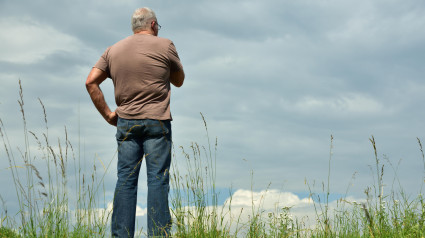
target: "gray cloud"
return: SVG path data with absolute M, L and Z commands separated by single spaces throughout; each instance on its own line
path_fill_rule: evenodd
M 397 169 L 398 177 L 408 192 L 415 193 L 421 182 L 422 163 L 416 137 L 423 139 L 424 97 L 424 41 L 425 5 L 420 1 L 402 2 L 398 0 L 369 2 L 365 1 L 233 1 L 178 1 L 152 2 L 150 7 L 156 11 L 162 28 L 160 36 L 173 39 L 183 63 L 187 77 L 184 87 L 172 89 L 173 134 L 177 161 L 184 161 L 178 146 L 189 146 L 193 140 L 206 144 L 205 130 L 199 112 L 205 114 L 211 139 L 218 138 L 217 171 L 217 187 L 250 188 L 250 169 L 254 171 L 255 189 L 262 190 L 271 182 L 273 187 L 299 193 L 307 190 L 303 180 L 326 181 L 327 175 L 331 133 L 335 136 L 331 169 L 333 192 L 344 193 L 354 172 L 358 172 L 352 192 L 356 197 L 363 196 L 363 189 L 373 183 L 369 165 L 374 166 L 373 150 L 368 140 L 372 134 L 376 137 L 380 158 L 384 153 L 394 165 L 403 160 Z M 92 104 L 84 88 L 84 81 L 92 66 L 107 47 L 131 33 L 129 19 L 134 9 L 141 6 L 137 1 L 118 2 L 97 2 L 29 1 L 21 2 L 5 1 L 0 8 L 0 22 L 16 21 L 17 28 L 33 24 L 38 32 L 49 32 L 55 36 L 35 35 L 34 40 L 20 45 L 17 35 L 12 43 L 3 44 L 1 49 L 18 49 L 8 54 L 27 56 L 20 49 L 35 48 L 34 60 L 10 60 L 2 55 L 0 63 L 0 117 L 7 126 L 13 141 L 19 141 L 21 126 L 18 104 L 18 79 L 22 79 L 30 126 L 34 131 L 43 131 L 43 118 L 38 97 L 45 103 L 53 138 L 63 135 L 63 125 L 67 126 L 74 145 L 80 142 L 88 163 L 98 156 L 104 161 L 113 161 L 106 178 L 108 192 L 112 191 L 115 178 L 115 152 L 114 129 L 107 126 Z M 109 80 L 102 87 L 110 106 L 115 109 L 112 84 Z M 392 184 L 391 166 L 387 165 L 387 185 Z M 418 180 L 410 179 L 414 171 Z M 2 161 L 0 167 L 9 166 Z

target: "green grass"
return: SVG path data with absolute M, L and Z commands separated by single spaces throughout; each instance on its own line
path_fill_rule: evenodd
M 370 137 L 374 165 L 371 185 L 365 189 L 364 200 L 356 202 L 348 200 L 346 196 L 332 205 L 330 199 L 330 184 L 333 141 L 331 136 L 328 166 L 328 180 L 323 185 L 321 193 L 313 193 L 310 183 L 306 182 L 315 212 L 315 217 L 292 217 L 291 207 L 277 207 L 272 211 L 263 208 L 267 193 L 262 194 L 259 201 L 255 201 L 252 195 L 252 206 L 244 210 L 232 204 L 232 188 L 229 189 L 229 197 L 224 204 L 218 204 L 219 194 L 216 184 L 217 139 L 211 144 L 207 124 L 201 113 L 208 140 L 205 146 L 195 143 L 188 147 L 179 147 L 174 150 L 173 167 L 171 173 L 171 185 L 170 202 L 173 219 L 173 237 L 424 237 L 425 201 L 422 195 L 422 187 L 415 197 L 407 196 L 397 179 L 396 170 L 388 160 L 388 163 L 395 173 L 395 183 L 399 186 L 385 194 L 383 188 L 384 166 L 383 159 L 378 156 L 375 139 Z M 9 215 L 2 196 L 3 207 L 0 217 L 0 237 L 109 237 L 109 222 L 111 214 L 106 208 L 107 201 L 103 179 L 108 171 L 109 165 L 98 168 L 93 164 L 92 172 L 87 174 L 82 171 L 79 152 L 74 149 L 69 140 L 66 127 L 63 134 L 64 138 L 54 139 L 55 143 L 51 144 L 46 110 L 40 99 L 40 104 L 43 112 L 45 128 L 43 133 L 37 134 L 27 128 L 22 88 L 21 86 L 19 103 L 23 125 L 22 141 L 24 146 L 16 151 L 16 145 L 11 145 L 4 125 L 0 117 L 0 134 L 3 144 L 0 155 L 7 158 L 9 165 L 8 170 L 1 170 L 11 174 L 19 207 L 19 213 Z M 425 160 L 421 142 L 418 138 L 418 144 L 425 170 Z M 175 162 L 180 164 L 185 161 L 183 174 Z M 73 180 L 69 182 L 69 174 L 76 175 Z M 145 235 L 144 231 L 138 231 L 137 235 Z
M 1 227 L 8 227 L 15 230 L 24 237 L 104 237 L 107 233 L 107 220 L 111 214 L 99 212 L 99 208 L 106 203 L 105 199 L 99 191 L 103 186 L 103 182 L 97 180 L 96 168 L 95 164 L 91 174 L 84 174 L 81 169 L 80 158 L 76 158 L 74 150 L 68 138 L 67 128 L 64 129 L 64 138 L 58 138 L 56 145 L 50 144 L 49 131 L 46 110 L 43 104 L 39 99 L 44 116 L 45 131 L 39 135 L 28 130 L 24 106 L 23 90 L 20 83 L 20 99 L 18 100 L 22 116 L 23 128 L 23 148 L 18 148 L 18 155 L 16 155 L 15 145 L 11 145 L 4 125 L 0 117 L 0 136 L 3 142 L 3 151 L 9 163 L 9 168 L 4 172 L 10 172 L 14 185 L 16 196 L 19 206 L 19 211 L 17 215 L 11 216 L 7 213 L 7 207 L 1 213 Z M 74 181 L 68 181 L 70 172 L 76 176 Z M 41 167 L 43 171 L 39 172 Z
M 0 227 L 0 237 L 3 238 L 5 237 L 10 238 L 20 238 L 21 236 L 16 233 L 16 232 L 9 228 L 5 227 Z

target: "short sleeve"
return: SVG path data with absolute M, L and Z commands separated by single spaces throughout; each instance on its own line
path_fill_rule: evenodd
M 171 72 L 175 72 L 183 70 L 183 67 L 181 63 L 176 49 L 173 43 L 174 42 L 171 42 L 168 49 L 168 55 L 170 62 L 170 70 Z
M 109 51 L 111 47 L 107 48 L 109 49 L 106 49 L 102 56 L 100 58 L 94 66 L 94 67 L 99 69 L 107 73 L 109 78 L 110 76 L 110 71 L 109 67 L 108 58 Z

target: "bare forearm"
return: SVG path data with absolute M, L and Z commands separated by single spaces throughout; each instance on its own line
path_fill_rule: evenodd
M 104 98 L 103 92 L 101 90 L 99 85 L 106 79 L 107 75 L 106 73 L 96 68 L 93 68 L 88 77 L 85 84 L 88 92 L 95 106 L 105 120 L 110 124 L 116 126 L 117 124 L 117 115 L 115 112 L 111 112 L 111 111 L 106 102 Z
M 86 86 L 88 92 L 95 106 L 99 112 L 105 119 L 106 120 L 108 115 L 112 112 L 111 111 L 104 98 L 104 95 L 99 86 L 95 84 L 91 84 Z

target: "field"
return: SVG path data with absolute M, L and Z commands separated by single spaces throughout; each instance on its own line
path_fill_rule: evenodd
M 211 142 L 206 121 L 201 114 L 208 140 L 206 145 L 194 143 L 187 148 L 181 147 L 175 148 L 175 156 L 185 160 L 187 169 L 182 175 L 174 163 L 172 173 L 170 201 L 173 217 L 172 237 L 424 237 L 425 205 L 421 187 L 416 196 L 406 195 L 402 187 L 397 187 L 386 193 L 383 188 L 384 164 L 377 152 L 375 139 L 371 136 L 370 141 L 375 153 L 373 175 L 375 183 L 366 188 L 363 201 L 352 201 L 344 197 L 338 200 L 336 206 L 330 206 L 330 168 L 321 193 L 315 193 L 306 181 L 306 187 L 315 210 L 315 217 L 292 217 L 291 207 L 276 207 L 274 212 L 265 212 L 261 205 L 267 194 L 256 200 L 252 199 L 252 206 L 247 220 L 232 203 L 231 189 L 229 189 L 230 198 L 220 205 L 218 201 L 219 195 L 216 186 L 216 163 L 217 139 Z M 44 113 L 45 131 L 37 135 L 27 128 L 23 97 L 21 88 L 19 104 L 22 116 L 23 128 L 22 140 L 25 147 L 16 150 L 16 145 L 11 144 L 6 127 L 0 119 L 0 135 L 2 140 L 1 159 L 8 160 L 8 169 L 1 171 L 12 176 L 14 190 L 19 206 L 19 214 L 9 214 L 3 197 L 0 218 L 0 237 L 109 237 L 110 211 L 105 193 L 104 177 L 109 168 L 109 164 L 102 164 L 102 169 L 93 165 L 92 173 L 86 174 L 81 169 L 79 152 L 70 142 L 65 128 L 62 138 L 56 138 L 51 142 L 46 111 L 41 99 L 40 104 Z M 333 137 L 330 138 L 329 169 L 332 161 Z M 425 166 L 425 160 L 421 142 L 418 138 L 418 146 Z M 139 230 L 136 236 L 145 236 L 145 231 Z

